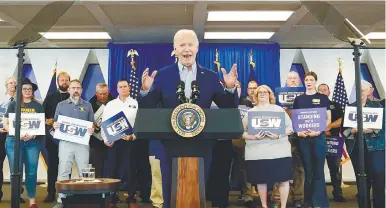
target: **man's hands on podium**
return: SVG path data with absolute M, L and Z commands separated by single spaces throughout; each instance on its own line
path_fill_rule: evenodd
M 229 73 L 226 73 L 226 71 L 223 67 L 221 70 L 222 71 L 225 84 L 225 87 L 229 89 L 234 88 L 237 82 L 238 75 L 237 72 L 237 65 L 235 64 L 234 63 Z
M 146 90 L 150 89 L 150 88 L 152 85 L 154 81 L 154 79 L 157 73 L 157 71 L 154 71 L 149 77 L 149 68 L 145 68 L 147 69 L 143 72 L 141 80 L 142 84 L 142 90 L 143 90 L 147 91 Z

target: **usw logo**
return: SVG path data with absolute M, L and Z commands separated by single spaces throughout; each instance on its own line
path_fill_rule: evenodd
M 114 136 L 119 134 L 129 128 L 130 128 L 130 126 L 128 122 L 123 118 L 120 118 L 120 119 L 116 121 L 112 124 L 107 127 L 106 129 L 109 135 Z
M 263 127 L 268 128 L 266 127 L 275 128 L 279 128 L 281 124 L 281 119 L 273 118 L 258 118 L 256 119 L 252 119 L 251 122 L 252 122 L 251 125 L 253 128 L 261 128 Z
M 61 124 L 59 130 L 64 133 L 69 134 L 76 136 L 84 137 L 85 136 L 87 132 L 87 128 L 80 127 L 68 124 Z

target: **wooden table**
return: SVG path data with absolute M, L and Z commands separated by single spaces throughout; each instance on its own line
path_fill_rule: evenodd
M 118 191 L 120 184 L 120 180 L 116 179 L 102 178 L 97 178 L 96 181 L 87 182 L 80 179 L 65 180 L 56 182 L 56 189 L 58 193 L 62 193 L 67 195 L 66 198 L 62 199 L 62 202 L 65 208 L 108 208 L 110 199 L 112 193 Z

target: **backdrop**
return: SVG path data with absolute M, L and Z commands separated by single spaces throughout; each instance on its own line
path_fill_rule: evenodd
M 273 88 L 280 86 L 280 71 L 279 67 L 280 61 L 280 46 L 274 42 L 273 44 L 200 44 L 196 60 L 198 64 L 207 68 L 217 71 L 216 61 L 220 64 L 220 68 L 225 68 L 228 73 L 233 64 L 237 64 L 239 80 L 242 86 L 242 95 L 245 93 L 249 79 L 255 79 L 260 85 L 265 84 Z M 120 44 L 108 43 L 109 52 L 108 83 L 113 96 L 117 96 L 116 84 L 120 78 L 129 78 L 132 68 L 130 63 L 132 57 L 128 57 L 128 51 L 133 49 L 139 53 L 134 58 L 137 71 L 137 76 L 141 76 L 143 72 L 147 67 L 152 71 L 161 69 L 175 62 L 176 58 L 172 55 L 173 49 L 173 44 Z M 254 68 L 250 63 L 252 57 Z M 221 79 L 223 74 L 220 71 L 219 75 Z M 216 54 L 218 55 L 216 60 Z

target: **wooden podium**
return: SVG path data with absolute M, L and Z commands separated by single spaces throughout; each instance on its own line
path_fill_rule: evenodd
M 137 139 L 160 139 L 164 147 L 167 156 L 172 159 L 172 176 L 171 197 L 171 208 L 206 208 L 205 189 L 205 180 L 204 161 L 203 157 L 207 156 L 211 151 L 214 140 L 219 139 L 228 139 L 241 138 L 243 130 L 239 109 L 235 108 L 229 109 L 204 109 L 206 120 L 205 126 L 201 133 L 191 138 L 183 138 L 176 133 L 172 127 L 171 122 L 171 116 L 174 109 L 138 109 L 135 124 L 134 132 Z

